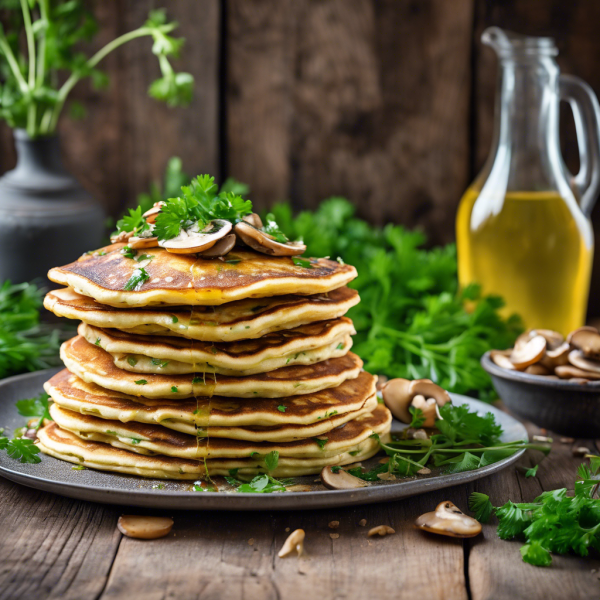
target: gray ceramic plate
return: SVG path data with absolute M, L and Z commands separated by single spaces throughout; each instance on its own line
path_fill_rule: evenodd
M 191 482 L 152 480 L 88 470 L 72 470 L 72 464 L 42 455 L 40 464 L 23 464 L 8 457 L 5 452 L 0 452 L 0 474 L 13 481 L 34 488 L 84 500 L 133 506 L 177 509 L 268 510 L 318 508 L 371 503 L 399 499 L 479 479 L 501 470 L 515 462 L 524 451 L 522 450 L 509 458 L 472 472 L 445 475 L 437 474 L 393 482 L 382 481 L 358 490 L 327 490 L 314 480 L 319 476 L 297 477 L 298 486 L 305 491 L 293 491 L 275 494 L 257 494 L 193 492 Z M 32 397 L 42 392 L 42 385 L 57 369 L 8 378 L 0 383 L 0 425 L 10 431 L 24 424 L 24 419 L 16 411 L 15 402 L 20 399 Z M 505 431 L 503 441 L 527 439 L 527 433 L 524 427 L 512 417 L 488 405 L 464 396 L 453 395 L 454 402 L 469 405 L 472 409 L 492 412 Z M 377 458 L 362 464 L 366 466 L 377 464 Z M 404 426 L 394 421 L 394 430 L 399 430 Z

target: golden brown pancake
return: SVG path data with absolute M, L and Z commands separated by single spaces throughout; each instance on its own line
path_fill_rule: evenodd
M 361 372 L 357 378 L 343 382 L 340 386 L 305 395 L 274 399 L 249 399 L 214 397 L 210 399 L 149 399 L 130 396 L 107 390 L 92 383 L 86 383 L 65 369 L 54 376 L 43 387 L 58 406 L 76 412 L 109 420 L 160 425 L 186 434 L 258 441 L 287 441 L 320 435 L 364 413 L 373 411 L 377 402 L 375 394 L 375 378 L 367 372 Z
M 99 346 L 111 355 L 117 367 L 136 373 L 181 374 L 204 372 L 236 376 L 248 375 L 270 371 L 289 365 L 307 365 L 344 355 L 351 349 L 352 341 L 350 337 L 355 331 L 350 319 L 344 317 L 331 321 L 319 322 L 289 330 L 272 333 L 258 339 L 223 343 L 208 343 L 170 336 L 147 336 L 125 333 L 115 329 L 103 329 L 81 323 L 77 332 L 90 343 Z
M 292 294 L 308 295 L 325 293 L 346 285 L 356 277 L 356 271 L 354 267 L 326 259 L 311 259 L 308 267 L 295 265 L 291 257 L 274 257 L 247 250 L 237 250 L 227 255 L 224 260 L 198 258 L 194 255 L 180 255 L 171 253 L 161 248 L 151 248 L 144 252 L 153 259 L 140 263 L 121 254 L 124 244 L 112 244 L 65 266 L 51 269 L 48 276 L 51 281 L 71 287 L 77 292 L 95 299 L 100 303 L 118 307 L 170 305 L 217 305 L 246 298 L 256 298 Z M 150 278 L 134 290 L 129 291 L 124 288 L 136 270 L 143 266 Z
M 158 425 L 151 425 L 132 422 L 126 423 L 107 420 L 67 410 L 54 404 L 50 410 L 52 418 L 62 430 L 70 431 L 82 439 L 110 444 L 115 447 L 142 454 L 156 454 L 181 458 L 201 459 L 208 458 L 253 458 L 256 453 L 264 456 L 273 451 L 277 451 L 280 457 L 309 458 L 326 458 L 353 451 L 374 433 L 383 435 L 389 431 L 391 424 L 391 412 L 383 405 L 378 405 L 373 412 L 362 415 L 330 431 L 325 435 L 318 438 L 307 438 L 291 442 L 254 442 L 213 437 L 201 438 L 177 432 Z
M 324 294 L 306 296 L 288 295 L 256 299 L 252 298 L 215 306 L 169 307 L 161 309 L 145 308 L 116 308 L 98 303 L 92 298 L 79 294 L 68 288 L 50 291 L 44 299 L 44 307 L 59 316 L 80 320 L 95 327 L 112 328 L 139 334 L 175 335 L 207 342 L 228 342 L 243 339 L 254 339 L 276 331 L 290 329 L 307 324 L 341 317 L 360 300 L 356 291 L 344 286 Z
M 94 383 L 108 389 L 131 395 L 152 398 L 188 398 L 194 396 L 208 396 L 217 395 L 242 398 L 275 398 L 309 393 L 336 386 L 348 379 L 353 379 L 357 377 L 363 364 L 359 357 L 351 352 L 342 357 L 328 360 L 309 366 L 288 366 L 267 373 L 238 377 L 205 374 L 189 375 L 164 375 L 152 374 L 144 375 L 136 374 L 117 368 L 111 356 L 99 347 L 88 342 L 80 335 L 62 344 L 60 355 L 67 369 L 85 381 Z
M 191 480 L 206 476 L 206 468 L 210 476 L 229 475 L 232 470 L 237 470 L 238 477 L 250 477 L 265 472 L 264 461 L 258 458 L 232 459 L 208 459 L 204 461 L 176 458 L 159 455 L 144 455 L 117 448 L 105 443 L 86 441 L 71 433 L 60 429 L 56 423 L 51 423 L 38 432 L 40 449 L 44 454 L 93 469 L 140 476 L 148 478 Z M 368 438 L 351 453 L 347 452 L 336 456 L 307 459 L 280 457 L 277 468 L 270 474 L 275 477 L 288 477 L 317 474 L 327 465 L 345 465 L 368 459 L 377 453 L 380 447 L 376 439 Z

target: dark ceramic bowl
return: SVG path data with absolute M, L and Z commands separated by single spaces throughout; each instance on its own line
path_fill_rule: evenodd
M 558 380 L 505 369 L 498 366 L 491 360 L 490 353 L 486 352 L 481 360 L 482 366 L 491 376 L 495 388 L 505 405 L 517 415 L 553 432 L 577 438 L 600 438 L 600 382 L 593 382 L 585 384 L 572 383 L 567 380 Z

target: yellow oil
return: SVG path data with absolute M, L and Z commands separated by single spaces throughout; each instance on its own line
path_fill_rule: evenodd
M 495 215 L 492 210 L 477 212 L 472 220 L 473 207 L 480 193 L 479 189 L 469 188 L 462 197 L 457 216 L 457 240 L 459 281 L 462 287 L 474 281 L 481 284 L 484 293 L 502 295 L 507 303 L 503 314 L 519 313 L 528 328 L 549 328 L 565 334 L 584 324 L 589 290 L 593 252 L 593 240 L 591 231 L 582 215 L 575 216 L 564 199 L 557 192 L 508 192 Z

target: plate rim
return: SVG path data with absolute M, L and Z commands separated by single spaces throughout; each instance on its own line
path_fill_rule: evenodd
M 375 503 L 401 499 L 477 480 L 509 467 L 523 455 L 526 449 L 521 449 L 513 455 L 496 463 L 471 471 L 422 479 L 413 479 L 355 490 L 322 490 L 268 494 L 233 493 L 227 494 L 196 494 L 175 490 L 125 489 L 52 480 L 47 477 L 16 471 L 0 463 L 0 476 L 28 487 L 76 499 L 103 503 L 166 509 L 191 510 L 286 510 L 327 508 Z M 62 369 L 54 368 L 13 376 L 0 381 L 0 390 L 9 385 L 19 385 L 20 381 L 41 380 Z M 459 394 L 450 394 L 458 403 L 462 399 L 480 404 L 482 410 L 490 407 L 493 411 L 502 412 L 498 408 L 473 398 Z M 528 439 L 526 428 L 512 415 L 504 413 L 523 434 Z M 46 455 L 43 460 L 65 462 Z M 102 472 L 106 475 L 120 477 L 118 473 Z M 418 482 L 419 485 L 406 486 Z

